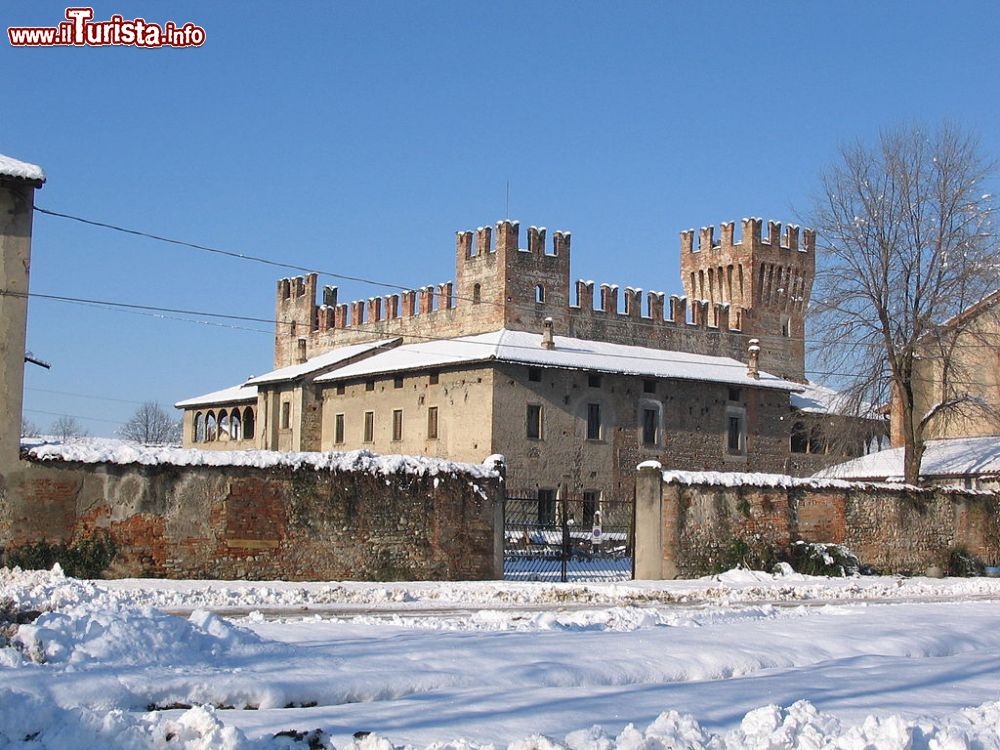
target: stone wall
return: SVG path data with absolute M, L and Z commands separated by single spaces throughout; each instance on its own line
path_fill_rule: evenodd
M 772 547 L 785 553 L 795 540 L 843 544 L 856 554 L 862 563 L 884 573 L 924 574 L 931 566 L 946 569 L 951 549 L 963 548 L 992 566 L 1000 562 L 1000 494 L 938 488 L 920 489 L 879 484 L 802 480 L 780 475 L 694 473 L 686 475 L 664 472 L 649 463 L 639 470 L 637 484 L 636 578 L 653 579 L 700 576 L 713 571 L 736 540 Z
M 90 463 L 58 461 L 23 462 L 0 489 L 0 545 L 8 550 L 40 540 L 69 543 L 103 529 L 109 532 L 119 548 L 110 573 L 116 577 L 149 577 L 312 580 L 451 580 L 490 579 L 502 576 L 502 548 L 498 549 L 502 482 L 499 474 L 477 467 L 439 462 L 426 471 L 347 471 L 294 467 L 197 466 Z

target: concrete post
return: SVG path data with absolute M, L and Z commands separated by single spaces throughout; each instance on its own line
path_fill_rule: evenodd
M 43 184 L 44 176 L 39 168 L 0 157 L 0 251 L 3 257 L 0 266 L 0 312 L 0 426 L 0 481 L 18 468 L 20 445 L 20 432 L 23 402 L 23 391 L 30 257 L 34 190 Z
M 647 461 L 640 464 L 637 470 L 635 512 L 635 561 L 634 566 L 636 580 L 660 580 L 662 576 L 662 488 L 663 484 L 661 463 L 654 461 Z

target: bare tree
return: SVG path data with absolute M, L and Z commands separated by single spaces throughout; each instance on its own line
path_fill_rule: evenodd
M 866 403 L 893 404 L 894 432 L 903 439 L 905 481 L 916 484 L 925 447 L 925 432 L 932 419 L 946 413 L 970 414 L 985 405 L 960 387 L 935 388 L 938 394 L 928 408 L 917 413 L 918 397 L 930 387 L 921 359 L 933 358 L 935 380 L 953 386 L 976 379 L 976 373 L 961 372 L 962 358 L 951 356 L 965 330 L 959 313 L 997 288 L 999 273 L 995 228 L 990 223 L 995 211 L 993 199 L 985 190 L 985 182 L 997 169 L 994 161 L 983 156 L 976 138 L 952 126 L 943 126 L 932 132 L 916 127 L 885 131 L 873 145 L 857 142 L 842 148 L 839 162 L 826 173 L 810 220 L 817 232 L 817 274 L 812 307 L 813 336 L 825 342 L 817 360 L 827 369 L 853 375 L 845 381 L 846 395 L 860 414 Z
M 22 416 L 21 421 L 21 437 L 37 437 L 39 434 L 39 429 L 33 422 Z
M 80 424 L 75 417 L 68 415 L 64 415 L 57 418 L 52 424 L 50 428 L 50 433 L 64 441 L 74 438 L 85 437 L 89 434 Z
M 146 444 L 163 444 L 179 442 L 181 431 L 180 421 L 172 418 L 159 404 L 149 401 L 139 406 L 133 415 L 120 431 L 121 436 L 127 439 Z

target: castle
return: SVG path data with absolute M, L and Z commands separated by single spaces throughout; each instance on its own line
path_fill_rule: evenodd
M 456 233 L 456 281 L 341 304 L 336 286 L 318 287 L 317 274 L 277 282 L 274 370 L 233 387 L 177 403 L 184 411 L 184 446 L 210 449 L 345 450 L 365 448 L 382 453 L 413 453 L 474 462 L 496 452 L 507 456 L 509 494 L 543 498 L 564 494 L 599 501 L 631 499 L 635 465 L 649 458 L 675 469 L 811 472 L 835 458 L 792 454 L 791 431 L 812 409 L 795 422 L 796 400 L 811 395 L 804 368 L 804 316 L 815 273 L 815 233 L 769 221 L 765 238 L 761 219 L 744 218 L 738 243 L 733 222 L 701 230 L 696 246 L 693 230 L 680 233 L 683 297 L 579 280 L 571 297 L 571 234 L 556 230 L 547 248 L 545 228 L 530 226 L 522 249 L 518 221 L 503 220 L 492 226 Z

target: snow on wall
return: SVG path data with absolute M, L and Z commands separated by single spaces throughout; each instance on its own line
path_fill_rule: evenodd
M 0 154 L 0 175 L 10 177 L 36 181 L 44 182 L 46 178 L 45 174 L 41 167 Z

